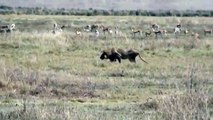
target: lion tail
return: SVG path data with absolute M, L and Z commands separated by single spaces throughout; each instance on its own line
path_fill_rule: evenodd
M 148 62 L 143 59 L 140 55 L 139 53 L 139 58 L 144 62 L 148 64 Z

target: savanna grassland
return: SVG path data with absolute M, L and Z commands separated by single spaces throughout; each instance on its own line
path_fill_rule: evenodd
M 54 16 L 11 15 L 0 16 L 0 24 L 16 23 L 16 30 L 11 33 L 0 35 L 0 119 L 33 120 L 59 119 L 70 120 L 155 120 L 209 120 L 213 118 L 213 35 L 208 34 L 205 36 L 203 32 L 204 28 L 213 28 L 213 18 L 189 17 L 145 17 L 93 16 L 89 17 L 83 16 Z M 123 60 L 120 64 L 117 62 L 110 62 L 107 60 L 100 60 L 101 51 L 111 47 L 127 49 L 132 48 L 139 51 L 141 55 L 149 64 L 143 63 L 138 57 L 135 63 L 131 63 L 127 60 Z M 82 28 L 87 25 L 96 23 L 108 26 L 118 26 L 121 32 L 119 36 L 104 34 L 100 31 L 100 35 L 97 39 L 92 32 L 84 32 Z M 156 23 L 168 31 L 168 35 L 162 38 L 155 39 L 154 34 L 145 38 L 145 34 L 133 36 L 129 27 L 136 27 L 146 31 L 150 28 L 150 23 Z M 172 32 L 174 27 L 179 21 L 182 25 L 184 30 L 186 28 L 191 32 L 196 32 L 200 34 L 200 38 L 196 39 L 190 34 L 181 33 L 176 39 Z M 60 25 L 66 24 L 71 27 L 65 29 L 62 34 L 51 34 L 54 22 Z M 75 31 L 77 28 L 82 30 L 82 36 L 76 36 Z

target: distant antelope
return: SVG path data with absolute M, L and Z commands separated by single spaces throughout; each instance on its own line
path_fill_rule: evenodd
M 0 25 L 0 29 L 9 29 L 10 26 L 8 25 L 2 25 L 1 27 Z
M 95 31 L 103 26 L 99 24 L 93 24 L 92 26 L 91 24 L 90 31 L 94 31 L 95 29 Z
M 178 33 L 179 35 L 181 31 L 181 24 L 180 24 L 176 25 L 176 27 L 174 29 L 174 34 L 176 38 Z
M 151 30 L 155 33 L 156 39 L 158 35 L 161 35 L 162 39 L 163 37 L 162 36 L 164 33 L 164 36 L 167 36 L 167 30 L 163 29 L 160 29 L 160 26 L 157 24 L 152 24 L 151 28 L 153 29 Z
M 115 36 L 121 36 L 122 34 L 121 30 L 119 30 L 119 29 L 116 25 L 115 29 L 114 34 L 115 32 Z
M 81 36 L 82 35 L 82 31 L 81 33 L 82 29 L 84 30 L 85 29 L 81 27 L 77 27 L 76 26 L 75 31 L 76 36 Z
M 157 24 L 152 24 L 151 28 L 156 30 L 160 29 L 160 26 Z
M 8 33 L 12 32 L 15 28 L 15 24 L 10 24 L 12 25 L 6 25 L 0 26 L 0 33 Z
M 161 29 L 155 30 L 153 27 L 152 30 L 155 34 L 156 40 L 160 34 L 161 38 L 163 38 L 163 34 L 165 37 L 167 34 L 167 30 Z
M 180 34 L 181 30 L 181 28 L 175 27 L 174 29 L 174 33 L 175 35 Z
M 59 26 L 55 23 L 53 26 L 54 28 L 52 32 L 54 34 L 61 33 L 65 27 L 65 25 L 60 26 L 62 27 L 57 27 Z
M 115 35 L 119 35 L 119 31 L 117 25 L 115 28 Z
M 107 27 L 104 27 L 103 25 L 102 29 L 104 33 L 104 36 L 107 31 L 108 34 L 112 34 L 113 32 L 111 28 Z
M 113 32 L 111 28 L 110 30 L 108 30 L 109 35 L 110 34 L 113 34 Z
M 77 36 L 81 36 L 82 35 L 81 31 L 78 30 L 75 32 Z
M 91 31 L 91 25 L 86 25 L 88 26 L 84 27 L 84 31 L 88 32 Z
M 82 32 L 77 30 L 76 33 L 76 35 L 83 35 L 80 33 Z
M 145 34 L 146 37 L 150 36 L 152 32 L 150 31 L 146 31 Z
M 180 23 L 176 25 L 176 27 L 181 28 L 181 24 Z
M 136 33 L 137 34 L 141 35 L 142 34 L 142 30 L 141 29 L 131 28 L 132 33 L 135 38 Z
M 186 28 L 184 31 L 184 34 L 188 34 L 189 32 Z
M 210 29 L 204 29 L 204 35 L 208 34 L 212 34 L 212 30 Z
M 100 34 L 98 30 L 96 28 L 95 32 L 95 36 L 96 38 L 99 37 L 99 33 Z

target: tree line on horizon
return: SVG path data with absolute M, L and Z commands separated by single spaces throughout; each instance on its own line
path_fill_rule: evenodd
M 30 15 L 69 15 L 88 16 L 95 16 L 99 15 L 108 16 L 170 16 L 187 17 L 191 17 L 195 16 L 202 17 L 212 17 L 213 15 L 213 10 L 112 10 L 94 9 L 93 8 L 87 9 L 68 9 L 62 8 L 54 9 L 38 7 L 31 8 L 29 7 L 13 7 L 2 5 L 0 7 L 0 14 L 5 15 L 12 14 L 23 15 L 21 14 Z

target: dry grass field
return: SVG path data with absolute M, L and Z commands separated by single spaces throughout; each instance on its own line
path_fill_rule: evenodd
M 4 16 L 0 15 L 0 25 L 16 23 L 16 30 L 11 33 L 4 34 L 0 34 L 0 119 L 33 120 L 94 120 L 209 120 L 213 118 L 213 35 L 203 33 L 204 28 L 213 28 L 213 18 L 189 17 L 182 18 L 176 17 L 139 17 L 127 16 L 123 17 L 115 16 L 95 16 L 90 17 L 82 16 L 56 16 L 8 15 Z M 121 63 L 104 60 L 100 60 L 101 51 L 111 47 L 127 49 L 132 48 L 139 51 L 143 58 L 150 63 L 146 64 L 137 57 L 135 64 L 123 59 Z M 120 36 L 104 34 L 100 30 L 100 35 L 97 39 L 92 32 L 85 32 L 82 29 L 85 25 L 98 23 L 107 26 L 118 26 L 120 32 Z M 155 39 L 154 33 L 146 38 L 144 34 L 133 37 L 130 27 L 135 27 L 147 31 L 152 23 L 156 23 L 168 31 L 168 35 L 162 38 Z M 172 32 L 174 27 L 179 21 L 182 25 L 183 29 L 187 28 L 190 33 L 186 35 L 182 31 L 177 39 Z M 61 34 L 51 34 L 54 22 L 60 25 L 64 24 L 68 26 Z M 192 31 L 200 34 L 200 38 L 196 39 L 190 34 Z M 80 28 L 83 36 L 75 36 L 75 30 Z

